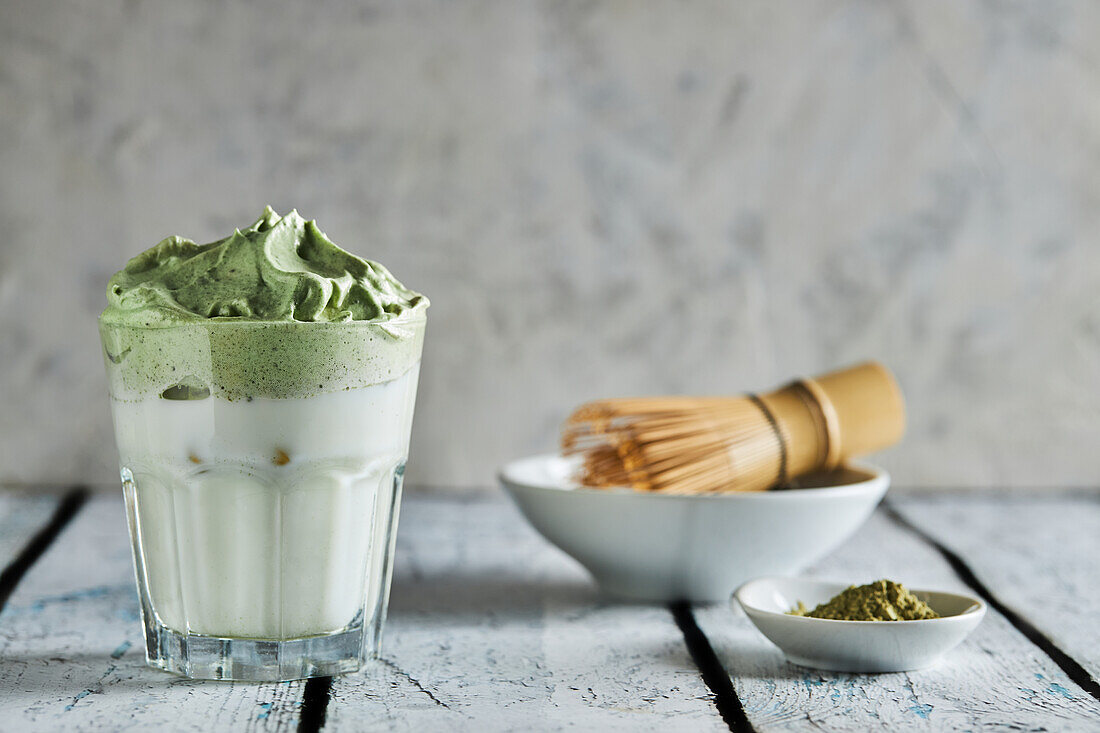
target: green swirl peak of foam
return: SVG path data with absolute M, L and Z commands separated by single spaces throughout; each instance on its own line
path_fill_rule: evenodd
M 205 320 L 221 321 L 330 322 L 367 321 L 381 324 L 426 310 L 428 299 L 404 287 L 383 265 L 357 257 L 337 246 L 311 221 L 304 220 L 295 210 L 282 217 L 269 207 L 254 224 L 223 239 L 204 245 L 179 237 L 169 237 L 136 257 L 110 279 L 107 293 L 108 305 L 100 320 L 121 325 L 168 325 Z

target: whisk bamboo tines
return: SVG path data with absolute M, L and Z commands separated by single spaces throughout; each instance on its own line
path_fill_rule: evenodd
M 663 397 L 608 399 L 583 404 L 570 416 L 563 427 L 562 446 L 564 454 L 583 456 L 580 481 L 594 487 L 630 486 L 638 490 L 697 495 L 727 491 L 758 491 L 784 485 L 793 478 L 818 470 L 834 468 L 845 459 L 884 448 L 898 441 L 904 430 L 904 408 L 901 394 L 891 373 L 881 364 L 869 362 L 811 379 L 801 379 L 765 395 L 736 397 Z

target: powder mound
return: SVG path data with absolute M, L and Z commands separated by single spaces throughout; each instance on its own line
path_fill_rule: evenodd
M 918 620 L 940 618 L 939 614 L 899 583 L 884 579 L 860 586 L 851 586 L 828 602 L 819 605 L 810 612 L 800 600 L 797 607 L 788 614 L 823 619 L 858 621 L 891 621 Z
M 111 278 L 108 287 L 108 305 L 102 320 L 123 325 L 163 325 L 200 320 L 328 322 L 362 321 L 384 323 L 427 308 L 427 298 L 404 287 L 383 265 L 350 254 L 333 243 L 312 221 L 306 221 L 294 211 L 282 217 L 269 207 L 254 224 L 214 243 L 201 244 L 179 237 L 169 237 L 136 257 Z

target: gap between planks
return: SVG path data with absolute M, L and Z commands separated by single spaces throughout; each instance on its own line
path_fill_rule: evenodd
M 86 486 L 68 487 L 61 497 L 49 520 L 32 537 L 0 574 L 0 612 L 2 612 L 8 600 L 22 579 L 45 553 L 86 504 L 93 492 Z M 297 729 L 300 733 L 316 733 L 324 727 L 332 688 L 333 677 L 310 678 L 305 684 Z
M 1063 709 L 1063 699 L 1045 700 L 1027 686 L 1031 676 L 1008 676 L 1010 686 L 1022 683 L 1021 694 L 1033 696 L 1018 708 L 1007 705 L 993 709 L 988 697 L 971 698 L 946 667 L 947 677 L 957 684 L 942 698 L 935 698 L 935 683 L 942 675 L 884 675 L 881 687 L 872 676 L 817 674 L 813 671 L 791 666 L 770 645 L 764 646 L 757 631 L 743 618 L 731 625 L 722 605 L 712 609 L 705 605 L 694 608 L 694 613 L 720 659 L 727 661 L 730 679 L 752 723 L 767 731 L 776 727 L 838 725 L 838 730 L 860 730 L 860 720 L 882 726 L 888 722 L 896 729 L 942 729 L 947 726 L 980 727 L 983 721 L 998 720 L 1012 726 L 1015 714 L 1030 715 L 1037 725 L 1056 722 L 1062 730 L 1095 730 L 1096 717 L 1092 699 L 1083 690 L 1072 694 L 1051 682 L 1051 693 L 1074 702 Z M 898 563 L 868 554 L 884 536 L 896 533 L 907 557 L 927 565 L 925 588 L 966 586 L 934 545 L 894 524 L 884 508 L 841 549 L 807 571 L 814 578 L 824 570 L 840 573 L 839 578 L 861 576 L 876 577 Z M 982 625 L 988 633 L 996 627 L 1015 636 L 1015 645 L 1021 649 L 1015 660 L 1034 658 L 1039 671 L 1053 670 L 1068 686 L 1073 680 L 1057 664 L 1029 641 L 1000 613 L 995 613 Z M 971 661 L 976 668 L 994 672 L 983 661 L 1004 651 L 980 642 L 976 656 L 971 645 Z M 992 678 L 989 694 L 1007 704 L 1015 688 L 999 688 Z M 937 702 L 935 723 L 927 717 L 934 711 L 930 700 Z M 980 633 L 975 636 L 989 641 L 994 637 Z
M 79 512 L 88 499 L 89 491 L 85 486 L 71 487 L 62 497 L 48 522 L 33 536 L 19 553 L 4 569 L 0 575 L 0 613 L 20 581 Z
M 1057 645 L 1045 634 L 1030 622 L 995 596 L 960 555 L 933 537 L 901 514 L 891 502 L 885 500 L 882 505 L 883 512 L 889 519 L 927 544 L 940 554 L 958 577 L 990 606 L 1007 619 L 1011 625 L 1052 660 L 1072 681 L 1096 700 L 1100 702 L 1100 685 L 1080 663 Z
M 749 720 L 734 688 L 730 677 L 705 634 L 698 625 L 690 605 L 687 601 L 678 601 L 669 605 L 669 609 L 678 627 L 683 635 L 685 644 L 693 661 L 696 665 L 704 682 L 713 694 L 715 707 L 730 730 L 736 733 L 755 733 L 755 729 Z
M 305 684 L 297 731 L 301 733 L 316 733 L 324 727 L 327 715 L 327 710 L 330 700 L 333 680 L 331 676 L 309 678 Z

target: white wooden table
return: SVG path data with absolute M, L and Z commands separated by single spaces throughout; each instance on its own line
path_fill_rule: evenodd
M 121 496 L 0 492 L 0 729 L 4 731 L 161 729 L 168 730 L 662 730 L 1100 730 L 1100 492 L 903 494 L 896 492 L 853 539 L 807 573 L 841 580 L 900 579 L 912 586 L 960 590 L 986 596 L 992 607 L 981 627 L 938 667 L 920 672 L 871 676 L 821 672 L 791 666 L 746 620 L 727 606 L 628 605 L 602 599 L 581 568 L 533 533 L 502 494 L 409 494 L 404 504 L 384 658 L 357 675 L 277 684 L 190 682 L 145 667 Z

